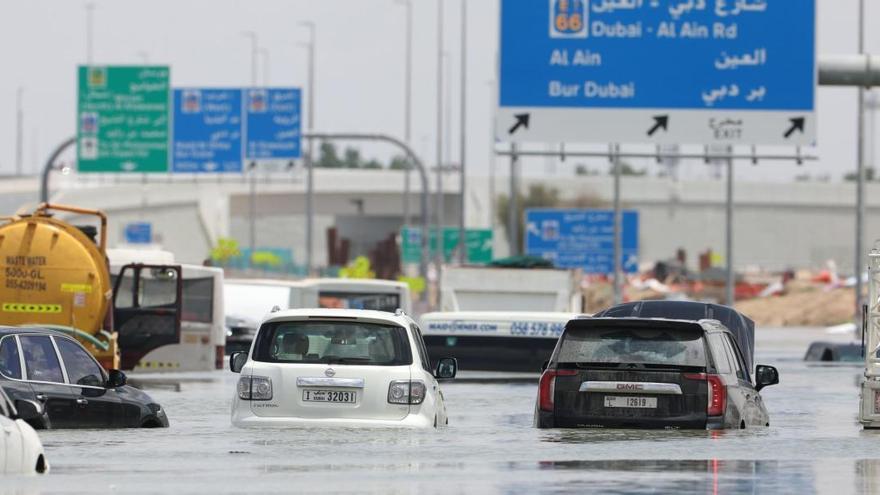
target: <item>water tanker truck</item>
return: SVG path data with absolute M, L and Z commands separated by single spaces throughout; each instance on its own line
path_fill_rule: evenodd
M 75 336 L 108 370 L 120 368 L 120 352 L 117 332 L 121 326 L 148 328 L 150 332 L 180 333 L 180 267 L 171 266 L 132 265 L 134 286 L 120 286 L 120 280 L 113 286 L 107 256 L 107 217 L 102 211 L 43 203 L 32 213 L 3 218 L 0 224 L 0 260 L 2 264 L 3 282 L 0 286 L 0 325 L 15 326 L 35 326 L 60 330 Z M 137 299 L 143 285 L 155 279 L 177 282 L 177 292 L 157 306 Z M 77 226 L 55 217 L 56 212 L 96 218 L 98 225 Z M 117 305 L 117 295 L 122 298 Z

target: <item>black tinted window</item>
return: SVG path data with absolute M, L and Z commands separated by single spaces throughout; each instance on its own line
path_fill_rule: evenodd
M 403 327 L 351 321 L 310 320 L 304 321 L 278 323 L 263 327 L 260 331 L 254 357 L 255 361 L 291 363 L 317 363 L 391 366 L 413 364 L 406 331 Z
M 76 343 L 64 338 L 56 338 L 55 340 L 64 363 L 68 376 L 69 382 L 73 384 L 92 386 L 101 386 L 103 383 L 103 374 L 99 366 L 89 354 Z
M 422 362 L 422 366 L 426 371 L 431 372 L 431 363 L 428 355 L 426 346 L 422 335 L 420 329 L 416 326 L 412 324 L 411 328 L 414 335 L 417 340 L 417 348 Z
M 22 379 L 20 357 L 17 345 L 14 337 L 5 337 L 0 343 L 0 374 L 9 378 L 18 379 Z
M 212 323 L 213 317 L 214 281 L 213 277 L 204 277 L 206 278 L 188 279 L 183 279 L 182 316 L 182 320 L 206 323 Z
M 21 336 L 20 339 L 25 359 L 28 380 L 60 383 L 64 383 L 63 374 L 53 344 L 48 336 Z
M 627 328 L 613 328 L 609 329 L 573 329 L 565 332 L 559 354 L 558 363 L 623 363 L 702 367 L 706 366 L 705 349 L 701 332 L 671 330 L 667 329 Z

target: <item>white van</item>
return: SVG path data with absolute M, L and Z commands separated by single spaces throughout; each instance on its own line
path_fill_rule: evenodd
M 448 421 L 444 399 L 437 380 L 455 378 L 457 364 L 453 358 L 440 359 L 435 370 L 431 368 L 419 329 L 415 322 L 402 312 L 394 313 L 360 310 L 308 309 L 275 312 L 262 323 L 250 351 L 234 353 L 230 360 L 230 370 L 241 374 L 233 399 L 231 419 L 235 426 L 379 426 L 435 427 L 448 425 Z
M 452 355 L 457 358 L 462 370 L 528 372 L 540 372 L 542 366 L 549 358 L 567 322 L 582 315 L 576 313 L 497 311 L 471 311 L 467 312 L 436 312 L 423 314 L 420 320 L 429 354 L 433 357 Z

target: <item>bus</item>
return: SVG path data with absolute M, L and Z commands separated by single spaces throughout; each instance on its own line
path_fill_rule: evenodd
M 127 329 L 123 326 L 119 334 L 119 343 L 122 355 L 122 367 L 137 372 L 206 371 L 224 368 L 226 331 L 223 292 L 223 270 L 219 268 L 175 263 L 173 254 L 166 251 L 155 250 L 109 249 L 108 255 L 113 286 L 118 286 L 117 303 L 128 301 L 145 301 L 155 306 L 175 298 L 176 283 L 171 283 L 177 272 L 170 270 L 159 273 L 138 273 L 123 267 L 140 264 L 179 266 L 182 280 L 180 298 L 181 314 L 179 331 L 172 334 L 168 331 L 155 332 L 149 326 L 141 325 Z M 139 293 L 136 298 L 131 293 L 136 285 Z M 135 284 L 134 276 L 141 280 Z

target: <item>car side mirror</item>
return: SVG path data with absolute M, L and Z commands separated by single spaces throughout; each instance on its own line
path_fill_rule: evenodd
M 114 369 L 115 370 L 110 370 L 106 384 L 106 388 L 118 388 L 127 385 L 127 377 L 124 372 Z
M 765 387 L 779 383 L 779 375 L 778 371 L 775 367 L 762 365 L 758 365 L 756 368 L 756 390 L 760 392 Z
M 229 363 L 230 369 L 233 373 L 240 373 L 246 363 L 248 358 L 248 352 L 239 351 L 231 354 Z
M 454 358 L 439 358 L 435 372 L 435 378 L 440 379 L 454 379 L 457 373 L 457 360 Z
M 17 413 L 15 419 L 20 419 L 26 421 L 39 420 L 44 414 L 44 405 L 35 401 L 23 399 L 19 399 L 15 401 L 15 406 Z

